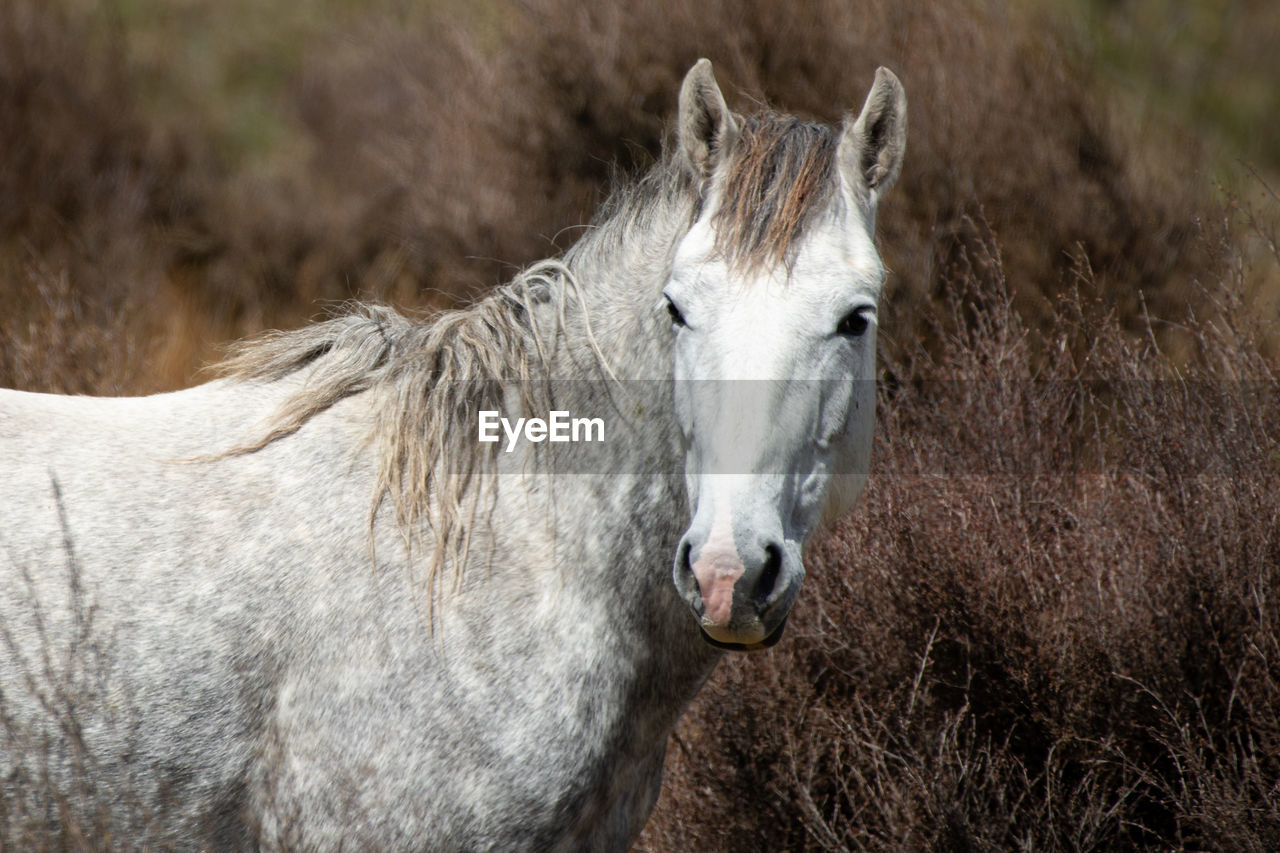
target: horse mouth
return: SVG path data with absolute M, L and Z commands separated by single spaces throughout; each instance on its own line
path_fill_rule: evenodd
M 774 629 L 764 639 L 754 643 L 737 643 L 720 641 L 713 638 L 700 625 L 699 627 L 703 640 L 713 647 L 723 650 L 732 651 L 756 651 L 771 647 L 779 641 L 783 634 L 790 614 L 788 613 Z

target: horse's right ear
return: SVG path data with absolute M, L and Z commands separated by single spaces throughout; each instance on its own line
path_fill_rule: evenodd
M 732 113 L 728 108 L 714 77 L 710 61 L 704 58 L 696 63 L 685 76 L 679 96 L 678 141 L 683 160 L 699 183 L 708 179 L 727 156 L 737 138 L 738 129 Z

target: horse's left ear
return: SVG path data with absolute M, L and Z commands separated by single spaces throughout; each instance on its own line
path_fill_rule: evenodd
M 872 210 L 892 185 L 899 174 L 905 150 L 907 123 L 907 103 L 904 89 L 896 76 L 885 67 L 876 70 L 874 82 L 859 116 L 851 125 L 846 117 L 838 149 L 838 160 L 842 175 L 859 198 Z
M 684 78 L 679 97 L 678 120 L 678 144 L 686 165 L 699 183 L 706 182 L 727 156 L 738 135 L 737 125 L 714 78 L 710 61 L 704 58 L 697 61 Z

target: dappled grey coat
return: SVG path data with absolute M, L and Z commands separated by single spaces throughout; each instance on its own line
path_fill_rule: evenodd
M 38 837 L 113 839 L 140 846 L 241 849 L 622 850 L 637 836 L 657 797 L 667 734 L 724 649 L 775 643 L 803 577 L 799 551 L 822 517 L 847 508 L 864 482 L 873 404 L 874 310 L 884 272 L 870 237 L 876 203 L 899 170 L 906 108 L 897 79 L 882 70 L 861 116 L 841 132 L 776 117 L 744 118 L 729 112 L 704 60 L 685 79 L 677 150 L 637 184 L 616 194 L 596 228 L 561 262 L 543 262 L 473 307 L 424 324 L 376 307 L 244 346 L 216 382 L 148 398 L 103 399 L 0 392 L 0 833 L 5 846 Z M 577 448 L 544 445 L 509 459 L 475 440 L 478 410 L 542 412 L 552 405 L 606 418 L 610 444 L 584 469 Z M 745 410 L 719 386 L 709 397 L 672 387 L 671 379 L 771 379 Z M 750 467 L 724 476 L 725 446 Z M 552 388 L 547 377 L 582 380 Z

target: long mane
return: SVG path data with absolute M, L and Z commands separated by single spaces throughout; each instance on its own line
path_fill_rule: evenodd
M 452 561 L 459 584 L 482 496 L 493 494 L 496 446 L 473 440 L 478 411 L 502 408 L 504 388 L 518 382 L 525 411 L 547 410 L 537 380 L 550 376 L 567 327 L 584 332 L 569 347 L 590 350 L 605 375 L 610 370 L 593 337 L 587 307 L 616 301 L 617 294 L 594 292 L 610 286 L 636 287 L 637 281 L 619 281 L 619 269 L 652 269 L 656 289 L 673 246 L 659 246 L 660 234 L 685 232 L 700 213 L 704 200 L 690 173 L 677 156 L 668 153 L 639 179 L 618 185 L 602 205 L 592 226 L 561 260 L 540 261 L 471 307 L 441 313 L 428 322 L 408 318 L 388 307 L 355 303 L 341 316 L 294 331 L 271 333 L 239 344 L 215 370 L 225 379 L 274 382 L 307 370 L 305 381 L 282 403 L 262 435 L 229 453 L 250 453 L 293 434 L 314 417 L 354 394 L 371 393 L 375 424 L 370 438 L 380 465 L 369 525 L 387 500 L 408 546 L 425 544 L 430 555 L 425 580 L 434 602 L 444 564 Z M 736 267 L 783 261 L 814 212 L 828 203 L 834 183 L 834 137 L 828 128 L 765 112 L 745 119 L 742 139 L 729 166 L 717 217 L 719 251 Z M 557 311 L 538 310 L 551 302 Z
M 312 419 L 347 397 L 368 392 L 374 421 L 369 439 L 378 461 L 377 482 L 370 510 L 370 528 L 384 502 L 388 502 L 409 550 L 425 545 L 428 556 L 424 583 L 434 601 L 440 590 L 441 571 L 448 561 L 456 566 L 455 584 L 459 583 L 476 517 L 486 495 L 492 496 L 495 446 L 474 441 L 478 411 L 503 408 L 505 388 L 518 386 L 526 412 L 546 407 L 539 393 L 563 322 L 565 305 L 575 305 L 585 319 L 586 309 L 573 273 L 560 261 L 542 261 L 470 307 L 444 312 L 430 321 L 414 320 L 388 307 L 354 303 L 341 316 L 293 331 L 275 332 L 238 344 L 216 370 L 221 377 L 241 381 L 278 381 L 306 370 L 305 381 L 282 402 L 262 435 L 229 451 L 231 455 L 251 453 L 295 433 Z M 553 300 L 560 306 L 550 325 L 539 324 L 537 306 Z

